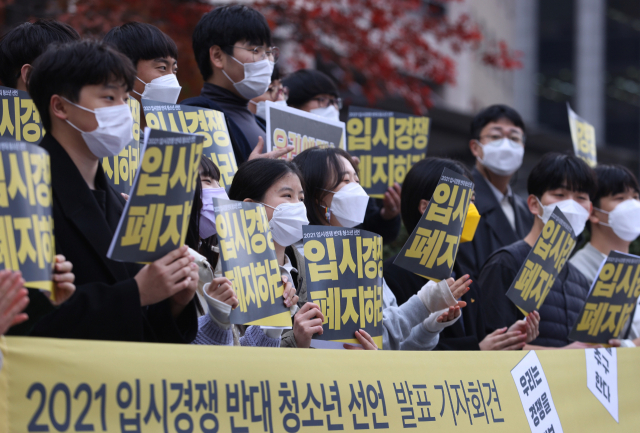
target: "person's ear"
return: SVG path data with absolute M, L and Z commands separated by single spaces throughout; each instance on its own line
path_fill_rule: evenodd
M 483 157 L 483 152 L 482 147 L 476 139 L 473 139 L 469 141 L 469 147 L 474 157 L 482 159 Z
M 50 109 L 52 117 L 54 116 L 62 120 L 68 120 L 68 114 L 66 107 L 62 98 L 58 95 L 52 95 L 50 102 Z
M 594 209 L 592 207 L 592 210 L 589 216 L 589 220 L 591 224 L 597 225 L 600 221 L 600 220 L 596 214 Z
M 30 73 L 33 67 L 29 64 L 24 64 L 21 69 L 21 78 L 25 85 L 28 89 L 28 78 Z
M 542 216 L 543 212 L 543 211 L 537 198 L 534 194 L 530 194 L 527 199 L 527 203 L 530 211 L 533 215 L 538 215 Z
M 220 47 L 216 45 L 210 47 L 209 52 L 210 61 L 215 68 L 219 69 L 223 69 L 224 63 L 223 61 L 224 53 Z
M 421 215 L 424 214 L 424 213 L 428 206 L 429 202 L 428 200 L 422 199 L 421 199 L 419 203 L 419 209 L 418 207 L 419 212 Z

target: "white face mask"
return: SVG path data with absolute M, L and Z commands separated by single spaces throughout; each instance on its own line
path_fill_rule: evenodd
M 177 102 L 181 89 L 176 75 L 172 73 L 170 74 L 164 75 L 154 79 L 150 83 L 146 83 L 136 76 L 136 78 L 145 85 L 145 89 L 142 94 L 134 91 L 137 94 L 141 96 L 141 98 L 154 100 L 170 104 L 174 104 Z
M 256 111 L 255 115 L 263 119 L 266 119 L 266 101 L 261 101 L 257 103 L 253 101 L 248 101 L 251 103 L 255 105 L 256 107 Z M 278 100 L 280 101 L 275 101 L 274 104 L 286 107 L 288 106 L 285 100 Z
M 369 197 L 361 186 L 355 182 L 350 182 L 340 189 L 339 191 L 335 192 L 330 207 L 326 208 L 326 218 L 329 222 L 332 213 L 343 227 L 351 228 L 361 224 L 364 220 Z M 334 191 L 324 190 L 330 192 Z
M 587 219 L 588 221 L 589 213 L 587 210 L 574 200 L 570 199 L 564 200 L 545 206 L 544 206 L 536 196 L 537 201 L 543 209 L 543 216 L 537 215 L 545 225 L 556 207 L 560 209 L 569 222 L 576 236 L 580 235 L 584 229 Z
M 302 201 L 297 203 L 281 203 L 276 208 L 262 203 L 264 205 L 274 210 L 270 223 L 270 228 L 274 241 L 281 246 L 286 247 L 291 245 L 301 240 L 303 236 L 302 227 L 309 224 L 306 208 Z
M 316 115 L 322 117 L 332 120 L 339 121 L 339 112 L 334 105 L 330 105 L 323 108 L 317 108 L 310 110 L 311 113 Z
M 270 84 L 274 67 L 274 63 L 270 62 L 268 59 L 264 59 L 257 62 L 249 63 L 242 63 L 232 56 L 229 56 L 244 67 L 244 79 L 236 83 L 229 76 L 224 70 L 222 70 L 223 74 L 232 82 L 235 88 L 245 99 L 250 100 L 262 95 L 267 91 Z
M 200 213 L 199 226 L 199 234 L 201 239 L 206 239 L 217 233 L 215 221 L 216 217 L 213 204 L 212 198 L 219 198 L 228 200 L 228 196 L 224 188 L 220 187 L 221 188 L 202 188 L 202 208 Z
M 522 165 L 524 150 L 523 146 L 507 138 L 503 138 L 483 145 L 478 141 L 483 150 L 483 158 L 477 158 L 480 163 L 489 170 L 497 175 L 504 176 L 509 176 L 516 172 Z
M 88 132 L 83 131 L 74 125 L 68 120 L 66 120 L 69 125 L 80 132 L 90 151 L 98 158 L 110 157 L 119 154 L 124 148 L 133 138 L 133 120 L 129 106 L 125 104 L 107 107 L 103 107 L 91 110 L 74 103 L 63 97 L 64 100 L 79 108 L 94 114 L 97 122 L 98 126 L 95 130 Z
M 613 232 L 621 239 L 628 242 L 634 241 L 640 234 L 640 201 L 633 199 L 629 199 L 618 204 L 613 210 L 609 212 L 596 208 L 599 211 L 609 215 L 608 224 L 601 222 L 599 224 L 612 228 Z

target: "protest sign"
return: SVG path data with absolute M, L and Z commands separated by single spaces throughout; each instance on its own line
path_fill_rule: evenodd
M 359 158 L 359 176 L 361 184 L 370 197 L 384 198 L 384 193 L 396 183 L 402 184 L 407 173 L 415 163 L 425 158 L 429 135 L 430 119 L 426 117 L 419 117 L 406 114 L 352 106 L 349 110 L 349 118 L 346 125 L 347 135 L 347 150 L 351 155 Z
M 117 192 L 122 193 L 129 194 L 131 190 L 139 164 L 140 147 L 139 143 L 140 137 L 140 104 L 136 99 L 129 97 L 128 104 L 130 108 L 133 119 L 133 138 L 119 154 L 112 157 L 106 157 L 102 159 L 102 166 L 109 182 Z
M 461 174 L 445 168 L 432 197 L 423 215 L 412 233 L 396 258 L 394 264 L 421 276 L 437 281 L 450 277 L 460 242 L 460 238 L 473 192 L 474 184 Z
M 126 204 L 106 257 L 119 261 L 146 263 L 155 261 L 184 244 L 188 228 L 202 149 L 203 137 L 199 135 L 168 132 L 146 128 L 145 133 L 141 167 L 136 176 L 132 189 L 132 193 Z
M 237 165 L 224 114 L 215 110 L 178 104 L 168 104 L 164 102 L 142 99 L 142 105 L 147 126 L 153 129 L 167 131 L 197 134 L 204 137 L 203 148 L 203 156 L 212 160 L 220 171 L 220 186 L 228 189 L 237 170 Z
M 27 92 L 6 87 L 0 86 L 0 142 L 10 142 L 21 141 L 34 144 L 39 143 L 45 133 L 38 110 Z
M 601 266 L 580 314 L 569 335 L 570 339 L 576 341 L 607 344 L 610 339 L 621 337 L 621 332 L 634 310 L 635 305 L 640 295 L 640 257 L 633 255 L 612 251 Z
M 230 313 L 230 322 L 234 324 L 257 325 L 276 327 L 292 327 L 292 322 L 289 308 L 284 305 L 283 294 L 284 289 L 267 216 L 262 204 L 212 198 L 216 217 L 216 225 L 223 275 L 232 282 L 240 305 Z
M 560 209 L 556 207 L 544 227 L 534 246 L 519 271 L 514 281 L 505 295 L 526 314 L 538 309 L 542 306 L 558 275 L 562 270 L 576 243 L 576 237 L 570 224 Z
M 317 147 L 337 147 L 345 149 L 345 127 L 344 122 L 324 118 L 295 108 L 278 105 L 270 101 L 266 101 L 266 146 L 267 152 L 285 147 L 289 145 L 294 147 L 293 151 L 281 158 L 293 158 L 308 148 Z
M 618 383 L 617 348 L 595 348 L 595 349 L 585 349 L 587 380 L 587 386 L 589 389 L 611 415 L 616 422 L 619 422 Z
M 48 153 L 38 146 L 20 142 L 0 142 L 0 269 L 20 270 L 26 287 L 54 292 L 52 278 L 55 255 L 54 226 L 51 207 L 52 199 L 50 161 Z
M 383 257 L 382 236 L 362 230 L 319 226 L 303 226 L 305 266 L 305 272 L 307 276 L 307 291 L 309 301 L 316 303 L 321 308 L 324 318 L 322 335 L 314 334 L 311 347 L 325 347 L 342 348 L 343 343 L 359 344 L 355 336 L 355 331 L 362 329 L 371 335 L 379 348 L 382 348 L 382 315 Z
M 585 161 L 592 168 L 597 165 L 597 154 L 596 145 L 595 128 L 585 120 L 578 116 L 570 107 L 567 102 L 567 108 L 571 135 L 575 153 L 578 157 Z

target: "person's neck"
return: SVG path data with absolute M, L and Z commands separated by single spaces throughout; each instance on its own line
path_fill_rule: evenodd
M 630 242 L 625 241 L 621 239 L 613 233 L 605 233 L 605 231 L 599 227 L 593 227 L 596 225 L 591 222 L 592 232 L 590 243 L 593 247 L 603 254 L 608 255 L 613 250 L 623 253 L 628 253 L 629 251 Z
M 211 75 L 207 81 L 209 83 L 227 90 L 231 92 L 239 98 L 244 99 L 238 92 L 235 88 L 232 82 L 223 74 L 221 70 Z M 246 103 L 249 104 L 249 102 L 247 99 Z
M 58 128 L 52 127 L 51 134 L 65 150 L 74 163 L 90 189 L 95 190 L 95 180 L 100 160 L 96 156 L 91 153 L 79 132 L 71 128 Z
M 19 78 L 18 79 L 16 85 L 16 90 L 24 91 L 28 91 L 26 84 L 22 79 L 21 77 Z
M 285 248 L 274 241 L 274 244 L 276 255 L 278 262 L 279 266 L 284 266 L 285 262 Z
M 523 240 L 531 247 L 533 247 L 536 241 L 541 233 L 544 226 L 542 222 L 538 216 L 534 216 L 535 220 L 533 225 L 530 231 Z
M 482 175 L 488 181 L 497 189 L 503 194 L 506 195 L 507 193 L 509 184 L 512 176 L 503 176 L 495 174 L 490 171 L 485 167 L 478 161 L 476 161 L 476 168 Z

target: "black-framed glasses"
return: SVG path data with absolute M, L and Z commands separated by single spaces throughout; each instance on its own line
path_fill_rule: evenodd
M 253 56 L 253 61 L 256 62 L 267 59 L 273 63 L 275 63 L 278 61 L 280 53 L 279 48 L 274 46 L 270 47 L 258 46 L 254 48 L 249 48 L 238 46 L 233 45 L 232 47 L 241 49 L 252 52 Z
M 321 108 L 325 108 L 331 105 L 337 106 L 336 107 L 340 110 L 343 106 L 343 102 L 341 98 L 336 98 L 317 97 L 310 99 L 316 101 L 317 101 L 320 107 Z
M 489 142 L 484 144 L 492 143 L 506 138 L 518 144 L 524 144 L 525 139 L 524 136 L 516 133 L 512 134 L 504 135 L 496 132 L 486 135 L 480 136 L 480 140 L 486 139 Z

